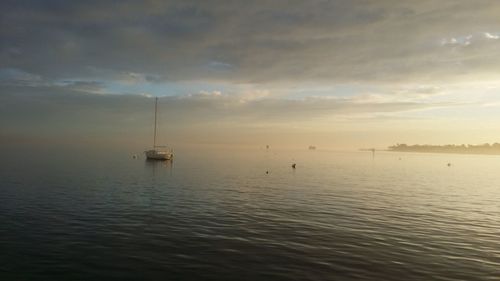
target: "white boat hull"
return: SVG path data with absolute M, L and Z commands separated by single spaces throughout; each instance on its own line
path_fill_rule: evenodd
M 168 160 L 172 159 L 173 155 L 171 152 L 167 151 L 161 151 L 153 149 L 154 150 L 151 150 L 145 151 L 146 157 L 147 159 L 154 160 Z

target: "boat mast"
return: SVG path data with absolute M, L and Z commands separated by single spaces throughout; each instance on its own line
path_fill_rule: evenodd
M 155 100 L 155 114 L 154 129 L 154 133 L 153 148 L 156 148 L 156 137 L 157 121 L 157 109 L 158 97 L 156 97 Z

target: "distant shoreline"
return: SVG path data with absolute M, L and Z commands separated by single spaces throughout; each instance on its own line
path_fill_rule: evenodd
M 386 151 L 397 152 L 406 152 L 429 153 L 437 153 L 458 154 L 493 155 L 500 155 L 500 143 L 493 143 L 495 144 L 469 145 L 442 145 L 444 146 L 436 145 L 413 145 L 399 144 L 389 147 Z
M 471 152 L 447 151 L 412 151 L 408 150 L 404 151 L 396 150 L 382 150 L 384 151 L 391 152 L 395 152 L 414 153 L 431 153 L 450 154 L 460 154 L 479 155 L 500 155 L 500 152 Z

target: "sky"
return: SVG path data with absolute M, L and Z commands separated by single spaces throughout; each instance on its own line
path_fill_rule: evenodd
M 151 145 L 154 97 L 159 97 L 159 142 L 174 146 L 184 144 L 204 144 L 299 147 L 315 145 L 319 148 L 352 149 L 371 147 L 383 148 L 397 143 L 446 144 L 498 142 L 500 135 L 500 2 L 492 0 L 391 1 L 318 1 L 66 1 L 0 1 L 0 141 L 8 142 L 24 140 L 52 142 L 94 141 Z

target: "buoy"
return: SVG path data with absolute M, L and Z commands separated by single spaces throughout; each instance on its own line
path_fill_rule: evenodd
M 296 168 L 296 164 L 294 162 L 292 165 L 293 170 L 294 169 Z
M 266 174 L 270 173 L 268 172 L 270 171 L 266 171 Z
M 447 166 L 450 167 L 451 165 L 451 163 L 448 163 Z

